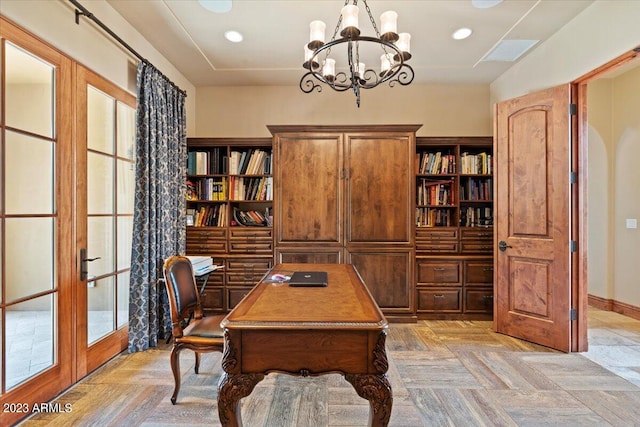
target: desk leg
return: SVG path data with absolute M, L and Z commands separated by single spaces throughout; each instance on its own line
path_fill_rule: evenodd
M 386 374 L 346 374 L 345 378 L 354 388 L 360 397 L 368 400 L 370 405 L 369 420 L 369 426 L 376 427 L 386 427 L 389 422 L 392 406 L 392 390 Z
M 253 390 L 256 384 L 264 378 L 264 374 L 230 374 L 225 372 L 220 379 L 218 386 L 218 411 L 221 424 L 225 427 L 242 427 L 240 400 L 250 394 Z

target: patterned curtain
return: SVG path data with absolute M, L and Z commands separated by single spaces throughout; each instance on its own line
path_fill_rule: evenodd
M 148 62 L 139 62 L 137 73 L 138 104 L 136 114 L 137 133 L 136 140 L 136 184 L 130 282 L 129 336 L 129 352 L 142 351 L 154 346 L 171 331 L 166 290 L 160 279 L 164 260 L 172 255 L 185 253 L 186 157 L 186 131 L 185 94 Z

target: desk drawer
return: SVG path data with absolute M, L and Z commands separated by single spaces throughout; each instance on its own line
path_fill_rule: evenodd
M 417 312 L 432 313 L 436 312 L 441 313 L 462 313 L 462 288 L 452 289 L 418 289 Z

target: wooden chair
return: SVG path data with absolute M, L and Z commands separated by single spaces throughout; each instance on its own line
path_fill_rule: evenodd
M 225 315 L 203 316 L 202 306 L 191 263 L 188 258 L 181 256 L 173 256 L 166 260 L 163 270 L 169 301 L 173 336 L 174 342 L 170 357 L 170 362 L 175 382 L 175 387 L 171 400 L 172 404 L 176 403 L 181 384 L 179 360 L 179 354 L 182 349 L 189 349 L 195 351 L 195 373 L 198 374 L 200 362 L 200 353 L 213 352 L 217 351 L 222 352 L 224 347 L 223 333 L 220 324 Z M 186 325 L 185 319 L 191 318 L 193 319 Z

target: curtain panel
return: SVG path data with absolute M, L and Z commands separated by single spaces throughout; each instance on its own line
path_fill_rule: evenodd
M 138 103 L 136 113 L 136 179 L 130 283 L 129 334 L 128 352 L 136 352 L 157 346 L 158 340 L 168 336 L 171 330 L 168 303 L 165 286 L 161 280 L 164 260 L 170 256 L 185 253 L 186 232 L 185 221 L 186 188 L 185 184 L 187 151 L 186 142 L 186 130 L 185 93 L 171 82 L 151 64 L 143 61 L 138 64 L 137 75 Z

